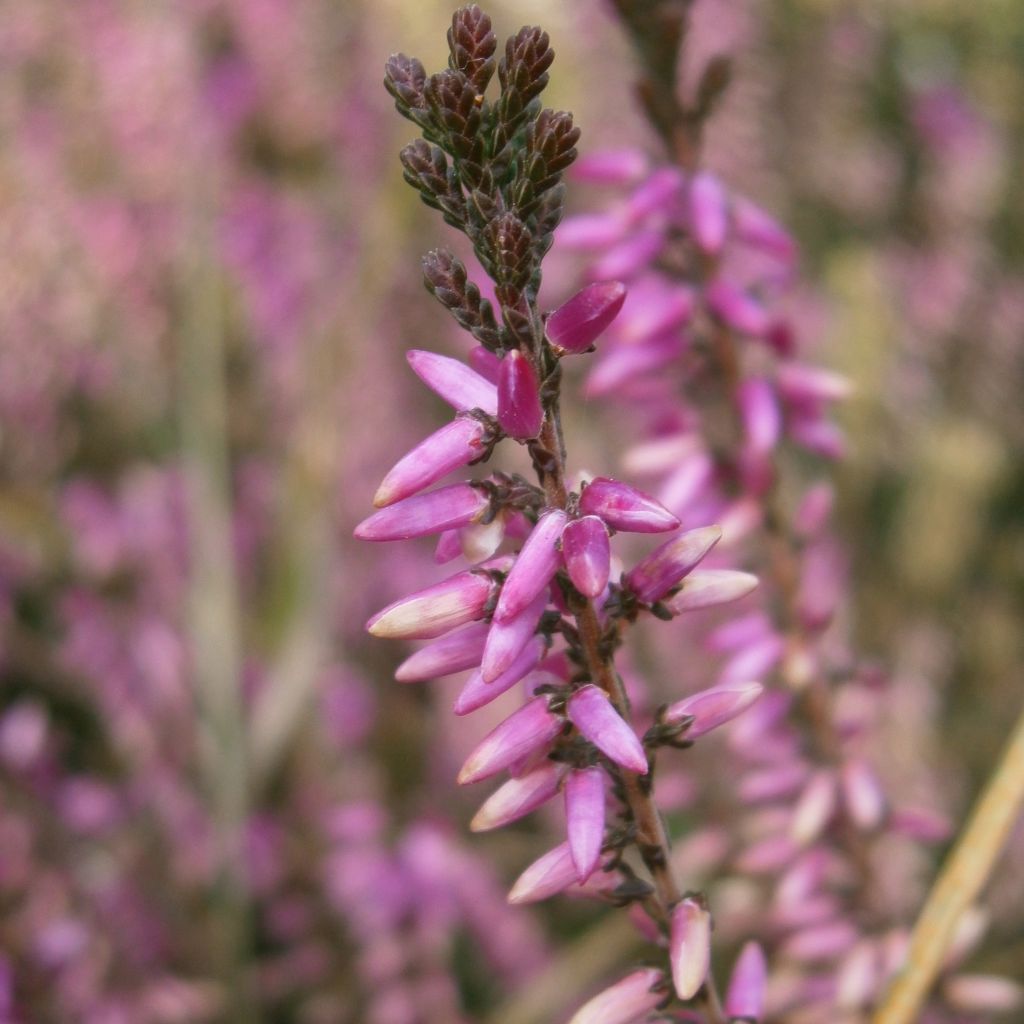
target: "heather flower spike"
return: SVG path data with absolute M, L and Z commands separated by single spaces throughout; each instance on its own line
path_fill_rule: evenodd
M 565 783 L 565 805 L 569 847 L 579 882 L 584 882 L 597 867 L 604 837 L 605 819 L 605 773 L 601 768 L 591 767 L 571 772 Z
M 679 526 L 679 520 L 658 501 L 628 485 L 608 478 L 599 477 L 590 481 L 584 489 L 579 502 L 580 510 L 583 514 L 597 516 L 614 529 L 638 533 L 650 533 L 663 532 L 675 529 Z
M 618 315 L 626 298 L 626 287 L 620 281 L 596 282 L 586 287 L 549 315 L 545 326 L 546 336 L 557 353 L 564 354 L 577 354 L 588 351 L 597 339 Z
M 568 701 L 567 714 L 580 733 L 610 759 L 623 767 L 640 774 L 646 774 L 649 769 L 647 757 L 642 744 L 632 729 L 616 710 L 605 692 L 593 684 L 589 684 L 576 691 Z
M 673 909 L 670 922 L 669 947 L 669 956 L 674 987 L 680 999 L 687 1000 L 695 996 L 703 984 L 708 974 L 710 962 L 711 918 L 706 908 L 694 898 L 685 897 Z

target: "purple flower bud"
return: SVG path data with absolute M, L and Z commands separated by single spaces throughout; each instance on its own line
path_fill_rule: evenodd
M 747 683 L 713 687 L 699 692 L 669 706 L 663 716 L 666 722 L 678 722 L 691 715 L 694 719 L 686 733 L 686 739 L 696 739 L 734 719 L 750 707 L 763 694 L 763 686 L 755 681 Z
M 725 1011 L 730 1017 L 748 1019 L 752 1022 L 760 1021 L 763 1017 L 767 979 L 767 968 L 764 953 L 760 945 L 755 942 L 747 942 L 743 948 L 735 964 L 725 999 Z
M 454 706 L 454 713 L 460 716 L 468 714 L 489 703 L 520 681 L 536 666 L 543 652 L 543 638 L 537 637 L 530 641 L 521 649 L 503 672 L 491 681 L 485 681 L 480 671 L 473 674 L 466 683 L 456 700 Z
M 758 377 L 750 377 L 740 385 L 738 398 L 740 412 L 743 420 L 748 452 L 760 455 L 771 452 L 778 443 L 781 432 L 781 417 L 773 389 L 767 381 Z
M 569 847 L 579 882 L 584 882 L 597 867 L 604 838 L 605 816 L 605 772 L 597 766 L 571 772 L 565 784 L 565 806 Z
M 591 269 L 591 276 L 597 280 L 628 279 L 654 261 L 664 247 L 665 235 L 661 230 L 646 230 L 637 232 L 618 244 L 597 261 Z
M 649 215 L 672 207 L 680 195 L 684 184 L 683 174 L 677 169 L 672 167 L 662 167 L 654 171 L 642 184 L 637 187 L 629 198 L 627 208 L 634 220 L 641 220 Z
M 600 184 L 622 185 L 630 183 L 645 175 L 648 164 L 647 157 L 639 150 L 631 148 L 593 151 L 579 158 L 572 167 L 571 175 L 576 180 Z
M 804 845 L 812 842 L 820 836 L 835 812 L 837 800 L 836 777 L 832 771 L 822 770 L 814 774 L 801 795 L 794 809 L 790 830 L 791 837 L 799 844 Z
M 568 573 L 574 586 L 586 597 L 596 598 L 603 592 L 608 582 L 610 570 L 610 547 L 608 533 L 603 521 L 598 516 L 586 516 L 567 524 L 562 534 L 562 551 Z
M 841 400 L 848 398 L 852 391 L 851 381 L 839 374 L 816 366 L 793 363 L 786 363 L 779 367 L 776 379 L 779 391 L 785 400 L 794 405 L 815 408 L 822 403 Z
M 547 760 L 520 777 L 510 779 L 495 791 L 482 805 L 470 823 L 470 829 L 475 832 L 487 831 L 506 825 L 523 817 L 552 798 L 557 793 L 566 772 L 566 766 Z
M 573 864 L 568 842 L 564 842 L 539 858 L 526 868 L 516 881 L 507 898 L 510 904 L 525 904 L 539 902 L 563 890 L 576 882 L 576 870 Z
M 490 500 L 483 489 L 463 482 L 407 498 L 377 512 L 361 522 L 354 531 L 355 538 L 376 542 L 407 539 L 468 525 L 482 518 L 490 506 Z
M 484 568 L 492 568 L 500 571 L 507 567 L 511 559 L 502 558 L 494 560 L 479 569 L 466 570 L 429 587 L 397 600 L 372 617 L 365 626 L 373 636 L 406 639 L 432 639 L 484 616 L 486 607 L 499 585 Z
M 1020 1008 L 1024 1003 L 1024 986 L 1014 981 L 993 975 L 971 974 L 961 974 L 949 978 L 942 987 L 943 996 L 956 1011 L 973 1015 L 982 1014 L 987 1016 L 994 1014 L 1004 1015 Z
M 733 283 L 719 278 L 707 287 L 706 294 L 706 301 L 712 313 L 730 327 L 742 333 L 760 337 L 767 333 L 770 325 L 770 320 L 767 312 L 762 304 Z
M 858 939 L 858 930 L 847 921 L 836 921 L 805 929 L 794 934 L 780 947 L 779 955 L 785 958 L 805 962 L 817 962 L 829 960 L 847 951 Z
M 478 623 L 428 644 L 403 661 L 395 673 L 396 680 L 405 683 L 419 682 L 441 677 L 475 667 L 480 664 L 489 628 L 486 623 Z
M 678 519 L 657 500 L 621 482 L 609 478 L 599 477 L 592 480 L 583 490 L 579 504 L 581 514 L 598 516 L 614 529 L 638 533 L 655 533 L 675 529 L 680 525 Z
M 807 769 L 804 764 L 793 761 L 746 774 L 738 785 L 738 795 L 743 802 L 750 804 L 766 801 L 773 801 L 793 794 L 803 787 L 807 776 Z
M 495 386 L 494 415 L 497 415 L 497 393 L 496 389 L 500 376 L 502 361 L 497 355 L 482 346 L 476 346 L 469 352 L 469 361 L 474 371 L 488 382 Z
M 575 1013 L 568 1024 L 631 1024 L 645 1018 L 649 1012 L 659 1007 L 665 1000 L 664 984 L 665 978 L 662 971 L 652 968 L 642 968 L 630 974 L 617 983 L 595 996 Z
M 740 599 L 753 591 L 758 584 L 758 578 L 752 574 L 731 570 L 704 570 L 695 572 L 685 578 L 679 590 L 664 602 L 667 609 L 673 614 L 680 614 L 685 612 L 729 603 Z
M 796 258 L 796 245 L 791 235 L 773 218 L 765 211 L 748 200 L 738 196 L 733 203 L 733 225 L 736 236 L 746 243 L 767 252 L 785 263 L 790 263 Z
M 804 495 L 800 502 L 794 517 L 794 529 L 804 539 L 813 539 L 821 533 L 831 515 L 835 497 L 834 490 L 830 484 L 824 482 L 813 485 Z
M 675 362 L 683 352 L 685 347 L 682 339 L 675 335 L 666 335 L 636 344 L 623 345 L 613 349 L 601 359 L 588 376 L 585 385 L 585 392 L 588 398 L 601 397 L 618 391 L 626 384 L 637 378 Z
M 607 694 L 596 685 L 587 684 L 573 694 L 567 705 L 567 714 L 582 736 L 593 744 L 612 761 L 639 774 L 646 774 L 649 769 L 647 757 L 642 744 L 630 726 L 621 716 L 612 704 Z
M 810 414 L 789 417 L 788 432 L 793 441 L 809 451 L 824 458 L 835 461 L 843 458 L 846 452 L 846 440 L 841 430 L 834 424 L 823 418 L 818 412 Z
M 542 590 L 530 605 L 514 616 L 502 622 L 494 621 L 488 635 L 481 664 L 481 675 L 484 682 L 489 683 L 499 677 L 512 663 L 533 635 L 547 604 L 547 594 Z
M 516 349 L 506 355 L 502 363 L 498 386 L 498 421 L 505 433 L 514 438 L 524 440 L 534 438 L 539 434 L 544 418 L 536 375 L 529 359 Z
M 373 503 L 378 508 L 389 506 L 427 487 L 452 471 L 477 459 L 484 453 L 486 428 L 481 421 L 471 416 L 460 416 L 431 435 L 405 455 L 387 474 L 374 496 Z
M 615 244 L 621 240 L 629 227 L 628 219 L 620 210 L 607 213 L 578 215 L 565 218 L 556 232 L 556 243 L 560 248 L 572 251 L 602 249 Z
M 424 350 L 409 350 L 407 358 L 414 372 L 427 386 L 457 410 L 466 411 L 478 408 L 489 415 L 496 416 L 498 402 L 497 391 L 493 384 L 478 372 L 455 359 Z
M 561 353 L 578 354 L 587 351 L 618 314 L 626 297 L 626 286 L 616 281 L 594 283 L 587 286 L 549 315 L 546 324 L 546 335 L 553 347 Z
M 868 763 L 862 759 L 857 758 L 846 762 L 843 766 L 841 774 L 841 782 L 845 806 L 850 818 L 859 828 L 869 831 L 879 827 L 885 814 L 885 800 L 881 785 L 874 771 Z
M 907 836 L 916 841 L 927 844 L 942 843 L 953 834 L 953 826 L 949 819 L 939 813 L 922 808 L 904 808 L 892 813 L 891 830 Z
M 780 636 L 773 633 L 740 649 L 724 666 L 719 677 L 719 685 L 731 685 L 754 677 L 765 676 L 781 659 L 785 651 L 785 640 Z
M 494 775 L 535 751 L 547 746 L 560 733 L 564 720 L 549 711 L 547 697 L 536 697 L 502 722 L 481 741 L 467 759 L 459 773 L 457 781 L 461 785 L 477 782 Z
M 691 230 L 697 246 L 705 253 L 711 255 L 718 255 L 724 247 L 729 227 L 729 212 L 727 195 L 720 181 L 714 176 L 708 173 L 699 173 L 692 179 L 689 192 L 689 209 Z
M 686 1000 L 694 997 L 704 983 L 710 964 L 711 919 L 708 910 L 694 899 L 688 897 L 681 900 L 673 909 L 670 924 L 669 957 L 674 987 L 680 999 Z
M 554 509 L 543 514 L 524 544 L 504 584 L 494 615 L 496 621 L 506 621 L 522 612 L 549 583 L 557 571 L 559 564 L 559 555 L 556 544 L 567 521 L 567 516 L 562 510 Z
M 439 565 L 447 564 L 462 555 L 462 547 L 460 537 L 460 531 L 456 529 L 441 532 L 435 547 L 434 558 L 435 563 Z
M 879 951 L 873 942 L 864 940 L 853 947 L 843 960 L 837 971 L 837 979 L 835 1005 L 842 1010 L 855 1010 L 866 1006 L 878 990 L 880 965 L 879 958 Z
M 716 525 L 685 532 L 674 537 L 647 556 L 625 576 L 626 586 L 643 602 L 652 603 L 667 595 L 702 560 L 721 537 L 721 529 Z

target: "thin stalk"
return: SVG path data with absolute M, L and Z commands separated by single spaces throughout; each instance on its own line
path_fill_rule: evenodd
M 891 985 L 873 1019 L 873 1024 L 911 1024 L 919 1019 L 920 1010 L 940 970 L 962 915 L 975 901 L 989 877 L 1024 804 L 1024 716 L 1023 712 L 1016 724 L 1000 760 L 977 802 L 969 820 L 928 896 L 913 932 L 906 966 Z

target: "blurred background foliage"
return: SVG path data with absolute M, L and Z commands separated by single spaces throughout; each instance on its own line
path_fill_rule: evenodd
M 418 579 L 401 554 L 349 541 L 384 467 L 443 414 L 419 393 L 402 357 L 409 346 L 459 351 L 449 324 L 420 288 L 419 254 L 439 241 L 439 225 L 401 180 L 396 154 L 409 135 L 379 84 L 384 57 L 399 48 L 440 67 L 450 7 L 435 0 L 79 0 L 7 0 L 0 5 L 0 813 L 0 1019 L 105 1024 L 216 1019 L 379 1022 L 479 1019 L 519 992 L 557 938 L 574 937 L 577 961 L 626 941 L 618 932 L 585 933 L 594 915 L 574 907 L 543 915 L 548 941 L 526 914 L 502 910 L 501 884 L 537 844 L 528 828 L 492 841 L 462 838 L 472 799 L 452 792 L 452 768 L 468 741 L 450 723 L 446 697 L 390 682 L 398 651 L 362 638 L 364 617 Z M 820 360 L 852 377 L 857 393 L 844 412 L 851 456 L 840 471 L 840 518 L 857 579 L 849 613 L 862 650 L 907 682 L 890 714 L 891 777 L 931 790 L 959 821 L 1020 705 L 1024 596 L 1024 16 L 1017 0 L 852 3 L 835 0 L 697 0 L 694 37 L 703 52 L 732 52 L 735 80 L 709 131 L 707 164 L 793 227 L 802 245 L 805 296 L 820 312 Z M 586 150 L 627 143 L 658 152 L 631 100 L 631 54 L 600 0 L 492 2 L 499 31 L 541 20 L 558 51 L 548 103 L 575 111 Z M 986 966 L 1024 972 L 1024 836 L 1018 835 L 990 899 L 997 918 Z M 588 465 L 607 467 L 599 409 L 587 405 L 572 420 Z M 401 876 L 437 897 L 428 907 L 387 890 Z M 487 968 L 468 954 L 491 928 L 503 935 Z M 572 282 L 556 269 L 548 286 L 552 305 Z M 467 895 L 451 877 L 454 864 L 480 887 Z M 498 916 L 474 923 L 473 902 Z

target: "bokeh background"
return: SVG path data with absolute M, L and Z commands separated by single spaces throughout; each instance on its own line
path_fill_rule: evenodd
M 538 912 L 505 907 L 504 886 L 557 828 L 557 813 L 494 837 L 469 837 L 465 825 L 480 795 L 454 792 L 455 767 L 488 722 L 453 722 L 450 686 L 400 687 L 390 676 L 404 651 L 362 635 L 367 614 L 430 577 L 430 559 L 349 539 L 384 469 L 445 415 L 404 365 L 410 346 L 461 354 L 466 346 L 420 286 L 419 255 L 449 234 L 402 182 L 396 153 L 412 136 L 380 86 L 384 57 L 399 48 L 441 67 L 450 7 L 435 0 L 7 0 L 0 9 L 0 1018 L 6 1024 L 173 1024 L 208 1021 L 392 1024 L 548 1021 L 629 951 L 631 932 L 585 906 L 561 903 Z M 802 245 L 802 299 L 818 323 L 816 359 L 851 376 L 857 393 L 841 413 L 851 452 L 838 470 L 840 520 L 855 584 L 845 616 L 861 651 L 892 674 L 882 766 L 891 785 L 961 822 L 1022 702 L 1024 544 L 1024 11 L 1016 0 L 858 4 L 826 0 L 697 0 L 692 46 L 735 55 L 734 81 L 709 128 L 706 164 L 792 227 Z M 540 19 L 558 52 L 548 102 L 575 111 L 584 151 L 629 143 L 658 154 L 631 96 L 632 57 L 602 0 L 492 2 L 499 34 Z M 987 895 L 992 917 L 977 967 L 1024 977 L 1024 835 L 1017 834 Z M 615 471 L 617 444 L 601 406 L 580 403 L 569 425 L 576 459 L 596 471 Z M 567 261 L 548 274 L 549 305 L 566 296 L 575 271 Z M 577 211 L 600 204 L 602 194 L 584 186 L 571 194 Z M 919 898 L 944 848 L 916 867 Z M 677 793 L 682 832 L 701 805 Z

